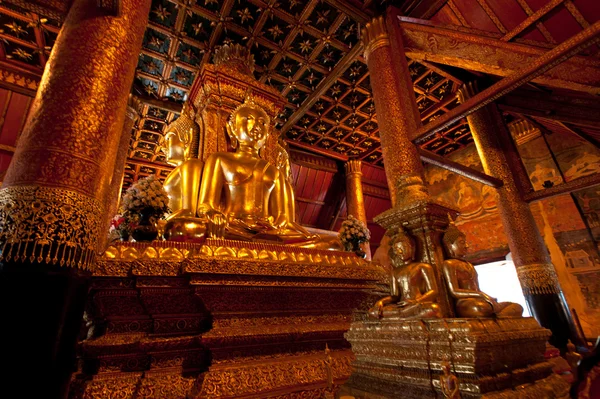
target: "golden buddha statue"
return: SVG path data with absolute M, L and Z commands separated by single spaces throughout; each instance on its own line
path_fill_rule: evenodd
M 465 234 L 460 231 L 451 220 L 447 230 L 443 236 L 443 244 L 450 259 L 446 259 L 442 264 L 442 269 L 449 294 L 453 298 L 457 317 L 521 317 L 523 310 L 522 305 L 510 302 L 500 302 L 481 291 L 479 287 L 477 272 L 471 263 L 464 260 L 468 247 Z
M 438 291 L 433 269 L 431 265 L 425 263 L 415 262 L 415 241 L 401 228 L 391 237 L 389 255 L 393 268 L 391 279 L 391 295 L 378 301 L 369 312 L 371 317 L 385 317 L 394 316 L 416 318 L 428 318 L 441 317 L 441 311 L 436 301 L 438 297 Z
M 186 103 L 179 118 L 168 126 L 165 137 L 166 147 L 165 153 L 167 163 L 175 166 L 174 170 L 165 178 L 164 187 L 169 197 L 169 206 L 172 212 L 165 227 L 165 238 L 170 239 L 187 234 L 190 225 L 195 223 L 196 214 L 203 163 L 197 156 L 200 129 L 189 114 L 190 111 Z
M 191 210 L 183 204 L 170 216 L 166 231 L 167 239 L 196 239 L 207 237 L 270 242 L 326 249 L 333 248 L 330 244 L 311 234 L 295 222 L 295 205 L 288 154 L 283 145 L 279 145 L 279 166 L 273 165 L 259 155 L 269 135 L 270 119 L 265 110 L 249 99 L 234 110 L 227 123 L 227 131 L 236 152 L 219 152 L 211 154 L 207 159 L 200 174 L 194 168 L 194 184 L 188 184 L 188 204 L 197 206 Z M 196 198 L 194 192 L 199 193 Z

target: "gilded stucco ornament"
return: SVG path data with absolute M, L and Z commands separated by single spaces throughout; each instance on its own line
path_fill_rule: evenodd
M 36 186 L 17 186 L 0 189 L 0 218 L 3 222 L 0 226 L 0 260 L 14 262 L 26 262 L 57 265 L 82 269 L 91 269 L 98 244 L 97 238 L 101 236 L 101 229 L 104 225 L 103 208 L 99 202 L 79 193 L 65 189 Z

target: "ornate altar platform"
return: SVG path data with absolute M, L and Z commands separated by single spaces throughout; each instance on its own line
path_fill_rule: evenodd
M 552 364 L 544 360 L 545 345 L 551 331 L 541 327 L 533 318 L 455 318 L 414 320 L 395 318 L 385 318 L 380 320 L 355 320 L 346 336 L 351 343 L 356 359 L 352 376 L 343 389 L 345 393 L 361 399 L 406 398 L 444 398 L 440 384 L 444 362 L 449 363 L 452 374 L 458 379 L 460 395 L 452 398 L 568 398 L 569 384 L 552 372 Z
M 384 271 L 349 253 L 255 243 L 208 239 L 203 245 L 166 242 L 142 243 L 122 243 L 109 247 L 94 273 L 86 314 L 90 336 L 80 344 L 80 368 L 71 385 L 71 398 L 136 398 L 321 397 L 327 386 L 327 372 L 331 373 L 335 384 L 342 384 L 350 375 L 353 356 L 344 335 L 350 326 L 353 309 L 367 309 L 373 301 L 372 292 L 378 290 L 385 275 Z M 326 345 L 332 350 L 330 360 L 324 353 Z

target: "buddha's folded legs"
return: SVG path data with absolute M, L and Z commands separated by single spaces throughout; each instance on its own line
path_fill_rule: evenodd
M 497 317 L 518 317 L 522 316 L 523 311 L 523 307 L 519 304 L 510 302 L 501 302 L 497 304 L 497 308 L 501 310 L 497 311 Z
M 400 307 L 394 304 L 385 306 L 383 309 L 383 317 L 392 317 L 417 318 L 437 318 L 442 317 L 440 309 L 438 304 L 431 302 L 414 302 Z
M 466 298 L 460 299 L 456 302 L 456 312 L 458 317 L 470 317 L 474 318 L 479 317 L 489 317 L 494 314 L 494 310 L 491 304 L 484 300 L 477 298 Z

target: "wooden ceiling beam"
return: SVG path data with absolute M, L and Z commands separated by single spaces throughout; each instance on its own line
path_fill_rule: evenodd
M 428 19 L 432 17 L 443 7 L 447 4 L 449 0 L 419 0 L 421 1 L 404 2 L 409 5 L 401 8 L 404 15 L 410 16 L 415 18 Z
M 600 185 L 600 174 L 594 174 L 577 178 L 568 182 L 556 185 L 550 188 L 529 193 L 524 195 L 523 200 L 529 203 L 556 196 L 569 193 L 598 185 Z
M 495 37 L 483 36 L 480 32 L 465 28 L 459 30 L 435 25 L 428 21 L 398 16 L 407 57 L 419 61 L 426 61 L 505 77 L 520 72 L 525 65 L 538 66 L 540 72 L 528 80 L 551 87 L 587 92 L 595 95 L 600 93 L 600 61 L 588 57 L 574 56 L 577 52 L 571 53 L 572 58 L 565 62 L 566 57 L 550 64 L 544 59 L 573 43 L 580 50 L 586 46 L 580 46 L 583 42 L 592 43 L 599 26 L 595 24 L 549 51 L 528 45 L 507 42 Z
M 539 9 L 531 15 L 516 27 L 509 32 L 500 39 L 505 41 L 509 41 L 517 36 L 527 29 L 532 25 L 536 23 L 542 18 L 557 7 L 562 4 L 566 0 L 551 0 L 549 3 Z
M 560 125 L 576 136 L 582 139 L 599 148 L 600 148 L 600 142 L 596 139 L 578 128 L 569 124 L 561 122 L 559 122 Z
M 12 4 L 45 17 L 51 18 L 62 22 L 71 7 L 72 1 L 68 0 L 4 0 L 5 3 Z
M 523 92 L 517 92 L 515 91 L 497 100 L 498 107 L 503 111 L 564 122 L 576 125 L 600 129 L 600 105 L 596 99 L 585 99 L 564 95 L 554 95 L 545 93 Z
M 143 103 L 151 106 L 157 108 L 170 112 L 181 113 L 182 108 L 183 104 L 175 102 L 175 101 L 167 99 L 160 99 L 153 97 L 145 95 L 135 95 L 133 96 Z
M 372 19 L 374 15 L 369 9 L 362 9 L 358 7 L 353 5 L 347 1 L 341 0 L 326 0 L 331 6 L 341 11 L 347 15 L 352 19 L 357 22 L 364 24 Z
M 434 153 L 418 148 L 418 150 L 421 160 L 432 165 L 437 166 L 455 173 L 470 179 L 498 189 L 504 185 L 502 180 L 488 175 L 484 173 L 445 158 Z
M 417 143 L 427 139 L 436 133 L 450 126 L 454 123 L 491 103 L 497 99 L 552 69 L 558 69 L 557 65 L 576 54 L 585 48 L 600 41 L 600 20 L 586 29 L 560 44 L 553 49 L 534 59 L 523 68 L 518 69 L 505 78 L 488 88 L 475 95 L 456 108 L 432 122 L 418 129 L 412 139 Z M 600 94 L 600 87 L 595 87 L 595 91 Z M 468 43 L 461 47 L 470 47 Z M 597 76 L 600 80 L 600 68 Z M 427 41 L 433 42 L 430 37 Z M 487 58 L 493 58 L 488 54 Z M 444 40 L 441 36 L 439 40 Z
M 126 163 L 134 164 L 135 165 L 140 166 L 144 166 L 157 169 L 164 170 L 171 170 L 175 167 L 168 165 L 164 164 L 146 160 L 136 159 L 128 157 L 126 161 Z

